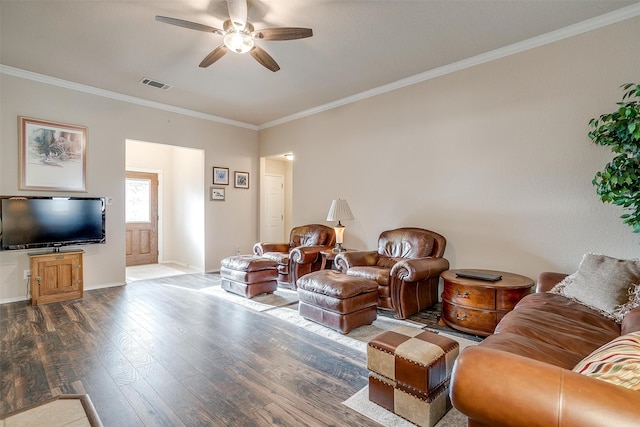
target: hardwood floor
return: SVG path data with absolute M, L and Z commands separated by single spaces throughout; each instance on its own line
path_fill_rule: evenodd
M 271 317 L 196 291 L 213 284 L 217 277 L 200 273 L 132 283 L 122 287 L 86 291 L 83 299 L 37 306 L 24 302 L 0 305 L 0 415 L 46 400 L 58 394 L 89 393 L 104 426 L 246 426 L 279 425 L 287 426 L 378 425 L 340 403 L 367 384 L 366 355 Z

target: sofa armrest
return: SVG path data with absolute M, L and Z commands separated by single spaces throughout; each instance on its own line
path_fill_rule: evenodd
M 632 332 L 640 331 L 640 306 L 633 309 L 625 316 L 621 325 L 621 335 L 625 335 Z
M 290 248 L 288 243 L 271 243 L 259 242 L 253 245 L 253 254 L 260 256 L 264 255 L 264 253 L 269 252 L 276 252 L 289 253 Z
M 550 290 L 557 284 L 564 279 L 567 275 L 566 273 L 548 272 L 542 272 L 538 277 L 536 289 L 536 292 L 546 292 Z
M 307 264 L 315 262 L 318 258 L 320 251 L 325 250 L 331 250 L 333 246 L 317 245 L 312 246 L 302 246 L 294 248 L 290 253 L 290 259 L 294 262 L 301 264 Z
M 461 412 L 479 424 L 496 427 L 509 426 L 570 426 L 593 427 L 607 425 L 620 427 L 637 426 L 640 418 L 640 393 L 555 366 L 521 356 L 490 348 L 484 348 L 480 345 L 463 350 L 455 363 L 451 383 L 451 397 L 453 405 Z
M 449 269 L 449 262 L 444 258 L 435 258 L 430 257 L 426 258 L 420 258 L 403 260 L 395 264 L 391 270 L 390 275 L 397 277 L 401 280 L 407 282 L 414 282 L 423 280 L 432 277 L 438 276 L 443 272 Z
M 339 271 L 346 273 L 348 269 L 354 266 L 375 266 L 379 257 L 378 251 L 347 251 L 345 252 L 341 252 L 335 256 L 334 263 Z

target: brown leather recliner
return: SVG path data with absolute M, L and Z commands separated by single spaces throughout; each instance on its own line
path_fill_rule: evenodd
M 445 251 L 446 239 L 436 232 L 419 228 L 399 228 L 382 232 L 379 237 L 377 251 L 347 251 L 336 256 L 335 263 L 342 272 L 349 275 L 373 279 L 378 283 L 378 307 L 394 310 L 397 318 L 403 319 L 438 302 L 438 286 L 440 274 L 449 269 L 449 262 L 442 257 Z
M 297 279 L 303 275 L 320 269 L 321 263 L 320 250 L 331 250 L 335 244 L 335 233 L 333 228 L 319 224 L 310 224 L 296 227 L 291 230 L 289 243 L 268 243 L 260 242 L 255 244 L 253 248 L 254 254 L 276 261 L 278 265 L 278 284 L 290 287 L 293 291 L 297 289 Z

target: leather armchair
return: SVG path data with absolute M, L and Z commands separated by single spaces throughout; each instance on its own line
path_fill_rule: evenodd
M 400 228 L 382 232 L 379 237 L 377 251 L 349 251 L 338 254 L 334 261 L 338 269 L 346 274 L 375 280 L 378 284 L 378 307 L 395 311 L 396 318 L 403 319 L 435 304 L 438 300 L 438 289 L 440 273 L 449 269 L 449 262 L 442 257 L 445 251 L 446 239 L 436 232 L 419 228 Z
M 278 265 L 278 284 L 290 287 L 293 291 L 297 289 L 297 279 L 303 275 L 320 269 L 321 263 L 320 250 L 331 250 L 335 244 L 335 233 L 333 228 L 319 224 L 310 224 L 296 227 L 291 230 L 289 243 L 270 243 L 260 242 L 255 244 L 253 248 L 254 254 L 276 261 Z

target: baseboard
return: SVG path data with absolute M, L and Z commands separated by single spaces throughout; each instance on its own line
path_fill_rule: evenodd
M 126 282 L 115 282 L 111 283 L 100 284 L 96 285 L 86 286 L 84 288 L 85 291 L 112 287 L 123 286 L 127 284 Z
M 30 301 L 30 297 L 20 296 L 22 297 L 16 297 L 4 299 L 0 299 L 0 304 L 5 304 L 23 301 Z

